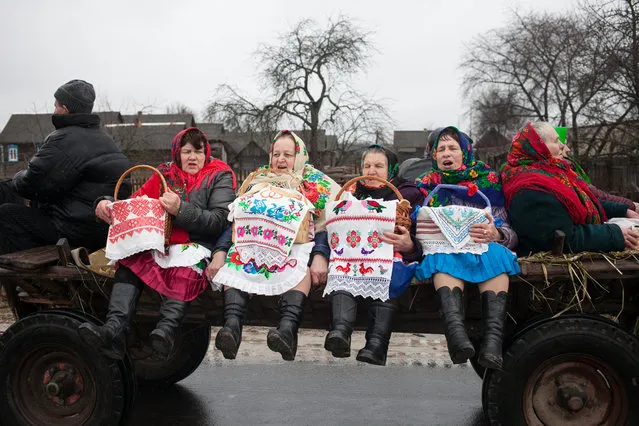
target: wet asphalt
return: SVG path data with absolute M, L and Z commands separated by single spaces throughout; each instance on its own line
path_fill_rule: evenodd
M 477 426 L 483 425 L 481 402 L 481 381 L 471 368 L 455 368 L 348 366 L 336 366 L 297 362 L 288 364 L 260 365 L 218 366 L 205 362 L 189 377 L 180 383 L 164 389 L 141 388 L 130 421 L 130 425 L 179 426 L 202 425 L 432 425 Z

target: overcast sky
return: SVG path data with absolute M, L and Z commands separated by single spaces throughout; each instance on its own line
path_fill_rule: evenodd
M 341 13 L 354 19 L 363 27 L 375 32 L 373 39 L 378 51 L 368 72 L 357 79 L 357 89 L 384 100 L 399 129 L 420 129 L 452 124 L 465 127 L 468 122 L 460 89 L 461 73 L 458 67 L 465 45 L 476 35 L 505 24 L 514 9 L 560 11 L 574 6 L 574 0 L 405 0 L 232 1 L 198 0 L 176 1 L 149 1 L 127 0 L 93 1 L 0 0 L 0 130 L 13 112 L 52 112 L 54 90 L 69 79 L 80 78 L 93 83 L 97 92 L 96 109 L 103 110 L 109 106 L 124 113 L 132 113 L 144 106 L 154 106 L 159 113 L 169 104 L 180 102 L 201 113 L 218 84 L 231 83 L 247 94 L 256 93 L 257 64 L 252 56 L 259 43 L 275 41 L 278 35 L 290 29 L 299 19 L 312 18 L 322 22 Z

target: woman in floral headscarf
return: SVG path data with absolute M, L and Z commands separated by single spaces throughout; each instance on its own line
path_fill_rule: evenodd
M 79 333 L 86 342 L 101 349 L 107 357 L 122 359 L 125 353 L 125 332 L 131 322 L 139 296 L 145 285 L 160 293 L 163 299 L 160 311 L 160 320 L 150 335 L 151 345 L 154 351 L 165 357 L 171 353 L 177 330 L 184 316 L 188 303 L 204 291 L 208 285 L 203 273 L 211 254 L 211 242 L 220 236 L 229 226 L 227 219 L 229 203 L 234 200 L 235 176 L 227 164 L 210 156 L 210 146 L 206 135 L 197 128 L 188 128 L 178 133 L 172 141 L 172 161 L 158 166 L 170 189 L 162 195 L 160 178 L 155 174 L 131 197 L 147 197 L 159 199 L 166 212 L 174 217 L 170 243 L 166 254 L 153 251 L 145 251 L 118 261 L 105 324 L 101 327 L 89 322 L 80 325 Z M 97 202 L 96 216 L 111 224 L 111 198 Z
M 297 348 L 297 334 L 305 301 L 312 285 L 325 284 L 328 268 L 329 251 L 325 228 L 325 205 L 339 190 L 339 186 L 329 177 L 308 164 L 308 155 L 303 141 L 294 132 L 282 131 L 275 137 L 270 150 L 270 164 L 257 171 L 245 194 L 256 193 L 269 186 L 280 187 L 286 189 L 299 189 L 307 201 L 311 203 L 314 209 L 313 224 L 315 235 L 311 243 L 293 244 L 285 261 L 274 267 L 256 264 L 255 259 L 242 259 L 231 240 L 231 233 L 227 232 L 216 244 L 213 260 L 207 269 L 207 274 L 215 287 L 224 286 L 224 325 L 217 334 L 215 344 L 227 359 L 235 359 L 241 341 L 243 317 L 249 300 L 249 294 L 280 295 L 280 322 L 278 328 L 268 331 L 267 342 L 270 349 L 281 354 L 283 360 L 294 360 Z M 245 232 L 240 227 L 237 232 Z
M 397 308 L 396 299 L 406 288 L 413 275 L 414 267 L 399 277 L 405 279 L 391 281 L 388 300 L 374 299 L 369 309 L 369 323 L 366 335 L 366 346 L 357 353 L 357 360 L 377 365 L 385 365 L 390 337 L 392 332 L 392 321 Z M 347 284 L 336 285 L 333 289 L 330 282 L 325 291 L 326 296 L 330 294 L 332 310 L 332 327 L 325 340 L 325 349 L 331 352 L 334 357 L 350 357 L 351 336 L 357 313 L 357 302 L 353 293 L 358 293 Z M 388 181 L 397 187 L 403 198 L 407 199 L 412 206 L 421 205 L 424 197 L 412 182 L 405 182 L 397 177 L 398 161 L 396 154 L 380 145 L 371 145 L 362 153 L 361 168 L 363 176 L 374 176 Z M 394 250 L 400 254 L 404 263 L 421 259 L 422 252 L 414 237 L 415 227 L 411 229 L 399 228 L 399 234 L 390 233 L 380 237 L 379 243 L 393 244 Z M 348 189 L 359 200 L 370 198 L 380 200 L 396 200 L 397 196 L 389 187 L 377 181 L 363 179 Z M 394 279 L 402 271 L 398 268 L 392 272 Z M 366 296 L 371 297 L 369 292 Z
M 526 123 L 514 138 L 502 174 L 506 204 L 515 229 L 519 237 L 518 253 L 526 255 L 532 252 L 545 251 L 552 249 L 555 229 L 563 231 L 566 236 L 564 251 L 569 252 L 592 251 L 617 251 L 636 247 L 639 242 L 639 235 L 629 229 L 622 229 L 616 224 L 603 224 L 610 217 L 630 217 L 637 215 L 625 205 L 601 201 L 593 194 L 586 181 L 572 169 L 570 163 L 563 159 L 564 149 L 554 128 L 548 122 Z
M 509 250 L 517 245 L 517 236 L 509 226 L 498 174 L 482 162 L 475 160 L 471 145 L 465 136 L 455 127 L 447 127 L 440 132 L 433 146 L 433 170 L 417 179 L 417 185 L 427 197 L 438 184 L 452 184 L 464 187 L 462 191 L 440 190 L 431 197 L 428 205 L 432 207 L 452 205 L 459 205 L 483 209 L 487 205 L 476 193 L 479 189 L 491 201 L 491 213 L 488 217 L 488 223 L 479 223 L 470 227 L 469 235 L 475 243 L 487 244 L 487 251 L 480 254 L 469 252 L 427 252 L 416 272 L 418 280 L 433 277 L 440 307 L 440 314 L 445 324 L 445 332 L 452 363 L 462 363 L 475 354 L 475 349 L 469 339 L 464 325 L 463 292 L 465 284 L 478 285 L 481 294 L 484 325 L 484 334 L 477 362 L 487 368 L 500 368 L 502 361 L 502 345 L 506 313 L 509 280 L 508 276 L 520 273 L 516 258 Z

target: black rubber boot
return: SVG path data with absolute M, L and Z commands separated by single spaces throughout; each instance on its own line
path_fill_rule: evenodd
M 269 330 L 267 337 L 267 343 L 269 348 L 275 352 L 279 352 L 284 360 L 291 361 L 295 359 L 297 348 L 298 329 L 300 324 L 303 311 L 303 305 L 307 296 L 303 293 L 297 290 L 289 290 L 281 295 L 280 302 L 280 322 L 278 328 Z
M 468 336 L 464 323 L 464 302 L 463 291 L 458 286 L 452 289 L 448 287 L 441 287 L 437 292 L 440 308 L 440 318 L 443 320 L 445 328 L 445 335 L 447 342 L 449 354 L 451 359 L 454 364 L 464 363 L 475 354 L 475 350 Z
M 140 281 L 136 281 L 135 283 L 117 282 L 113 285 L 106 321 L 102 327 L 89 322 L 85 322 L 78 327 L 78 333 L 86 343 L 92 346 L 100 348 L 101 352 L 109 358 L 119 360 L 124 358 L 126 351 L 125 334 L 135 313 L 136 306 L 141 293 L 142 285 Z
M 356 358 L 359 361 L 377 365 L 385 365 L 389 343 L 392 331 L 392 324 L 395 313 L 397 309 L 396 301 L 392 300 L 384 302 L 377 300 L 373 301 L 369 309 L 369 324 L 366 333 L 366 346 L 360 350 Z
M 160 311 L 161 318 L 156 327 L 149 335 L 151 346 L 154 352 L 164 358 L 168 358 L 174 348 L 175 339 L 189 303 L 184 301 L 174 299 L 167 297 L 163 297 L 163 299 Z
M 336 291 L 331 294 L 332 320 L 332 330 L 327 334 L 324 346 L 326 350 L 331 352 L 333 356 L 339 358 L 350 357 L 351 347 L 351 337 L 357 313 L 357 301 L 353 295 L 345 291 Z
M 503 291 L 496 294 L 492 291 L 486 291 L 481 294 L 483 323 L 483 339 L 480 348 L 478 359 L 478 363 L 482 366 L 489 369 L 501 369 L 503 359 L 502 350 L 502 346 L 507 314 L 508 293 Z
M 215 343 L 216 348 L 222 351 L 224 358 L 229 359 L 235 359 L 241 342 L 242 334 L 242 326 L 244 317 L 249 300 L 249 294 L 243 291 L 233 288 L 229 288 L 224 291 L 224 314 L 225 324 L 218 332 L 216 336 Z

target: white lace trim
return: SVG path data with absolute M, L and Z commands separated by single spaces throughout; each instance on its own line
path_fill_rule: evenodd
M 158 265 L 164 269 L 172 267 L 192 267 L 197 264 L 203 259 L 207 259 L 211 257 L 211 251 L 202 245 L 190 244 L 184 249 L 185 244 L 175 244 L 168 247 L 168 255 L 157 251 L 153 251 L 153 258 Z M 200 268 L 192 268 L 197 272 Z
M 446 240 L 418 239 L 418 241 L 421 245 L 425 255 L 432 254 L 445 254 L 466 253 L 479 255 L 488 251 L 488 244 L 469 243 L 458 249 L 454 248 L 450 242 Z
M 293 244 L 291 254 L 288 259 L 295 259 L 297 262 L 295 267 L 288 267 L 284 271 L 274 273 L 270 279 L 265 278 L 263 274 L 250 274 L 243 271 L 235 269 L 227 264 L 222 267 L 215 276 L 211 285 L 214 290 L 218 290 L 225 286 L 235 288 L 246 292 L 250 294 L 256 294 L 269 296 L 282 294 L 299 284 L 306 275 L 308 270 L 308 263 L 314 243 L 307 243 L 303 244 Z
M 113 245 L 107 242 L 105 250 L 105 257 L 111 261 L 110 264 L 112 264 L 119 260 L 129 257 L 135 254 L 149 250 L 156 250 L 160 251 L 164 250 L 164 235 L 160 235 L 154 232 L 143 231 L 144 233 L 153 234 L 152 237 L 158 236 L 158 238 L 148 239 L 144 241 L 136 241 L 133 239 L 129 239 L 119 240 L 117 244 Z
M 365 298 L 378 299 L 382 301 L 387 301 L 390 297 L 389 293 L 390 283 L 390 279 L 382 278 L 358 277 L 351 277 L 340 275 L 329 275 L 327 283 L 323 295 L 325 297 L 331 293 L 340 290 L 349 292 L 354 296 L 361 296 Z

